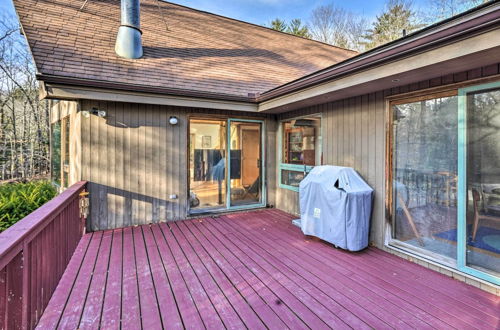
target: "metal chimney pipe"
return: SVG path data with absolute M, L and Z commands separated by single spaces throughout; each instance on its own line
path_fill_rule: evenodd
M 119 56 L 130 59 L 137 59 L 143 56 L 142 40 L 141 36 L 142 32 L 140 29 L 140 0 L 121 0 L 121 24 L 118 31 L 115 47 L 115 51 Z

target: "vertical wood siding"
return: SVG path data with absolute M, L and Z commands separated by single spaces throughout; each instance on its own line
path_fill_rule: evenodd
M 397 94 L 417 91 L 478 78 L 491 76 L 499 73 L 499 64 L 435 78 L 412 84 L 332 102 L 309 107 L 280 115 L 279 120 L 318 113 L 322 113 L 323 164 L 354 167 L 375 191 L 374 207 L 372 217 L 370 241 L 379 247 L 383 247 L 384 243 L 385 211 L 385 119 L 386 97 Z M 282 188 L 277 188 L 276 197 L 276 208 L 299 215 L 299 204 L 298 193 Z M 276 163 L 279 157 L 276 155 Z
M 186 191 L 187 173 L 186 155 L 187 151 L 187 113 L 169 107 L 112 102 L 104 102 L 82 101 L 81 108 L 86 111 L 94 107 L 108 112 L 106 118 L 100 118 L 94 115 L 81 119 L 82 143 L 82 177 L 89 181 L 91 209 L 88 225 L 90 230 L 100 230 L 184 218 L 187 211 L 187 195 Z M 168 125 L 168 117 L 176 115 L 179 119 L 179 124 L 175 126 Z M 178 199 L 168 200 L 169 194 L 178 194 Z
M 92 115 L 88 118 L 81 117 L 82 163 L 82 179 L 87 180 L 89 184 L 91 210 L 87 228 L 91 231 L 165 221 L 183 219 L 188 216 L 188 198 L 187 193 L 188 171 L 188 115 L 232 115 L 237 117 L 243 114 L 230 112 L 114 102 L 81 101 L 81 110 L 89 110 L 94 107 L 108 112 L 105 119 Z M 271 155 L 275 155 L 275 148 L 273 143 L 267 150 L 269 167 L 275 162 Z M 174 126 L 167 124 L 170 116 L 177 116 L 180 122 Z M 268 128 L 267 139 L 274 139 L 274 127 L 266 124 Z M 269 173 L 269 182 L 274 182 L 275 170 Z M 177 199 L 168 199 L 171 194 L 179 195 Z M 270 118 L 261 115 L 261 119 Z M 267 123 L 272 124 L 268 119 Z

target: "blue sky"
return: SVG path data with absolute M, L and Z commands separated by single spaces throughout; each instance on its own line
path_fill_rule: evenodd
M 312 10 L 318 6 L 328 4 L 332 2 L 331 0 L 173 0 L 172 2 L 226 16 L 261 25 L 267 24 L 274 18 L 279 17 L 288 20 L 295 18 L 301 18 L 304 22 L 308 19 Z M 381 12 L 384 6 L 384 0 L 339 0 L 333 2 L 339 6 L 345 8 L 353 12 L 364 16 L 369 19 L 371 19 Z M 11 0 L 0 0 L 0 11 L 2 17 L 4 13 L 9 16 L 14 15 Z M 417 7 L 426 1 L 424 0 L 413 1 Z

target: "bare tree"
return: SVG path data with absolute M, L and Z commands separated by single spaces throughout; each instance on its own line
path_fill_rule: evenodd
M 364 49 L 360 43 L 367 26 L 367 22 L 364 18 L 335 5 L 332 2 L 331 4 L 315 8 L 312 12 L 309 24 L 309 31 L 313 39 L 340 47 L 361 51 Z
M 35 70 L 24 39 L 15 23 L 7 19 L 2 19 L 0 25 L 0 180 L 19 178 L 27 178 L 47 174 L 49 169 L 49 134 L 48 111 L 46 102 L 38 100 L 38 86 L 35 76 Z
M 438 21 L 443 20 L 475 7 L 484 3 L 490 2 L 488 0 L 428 0 L 428 9 L 424 14 L 424 19 L 429 25 Z

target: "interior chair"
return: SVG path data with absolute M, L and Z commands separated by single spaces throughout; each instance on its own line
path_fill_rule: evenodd
M 473 205 L 474 213 L 473 222 L 472 237 L 472 241 L 475 241 L 480 220 L 485 220 L 500 221 L 500 217 L 496 217 L 482 214 L 479 213 L 480 209 L 479 208 L 479 204 L 481 200 L 481 195 L 476 189 L 472 189 Z
M 245 199 L 250 193 L 250 195 L 254 195 L 254 198 L 258 198 L 259 197 L 260 189 L 260 176 L 249 186 L 244 188 L 245 190 L 244 194 L 242 198 L 243 199 Z

